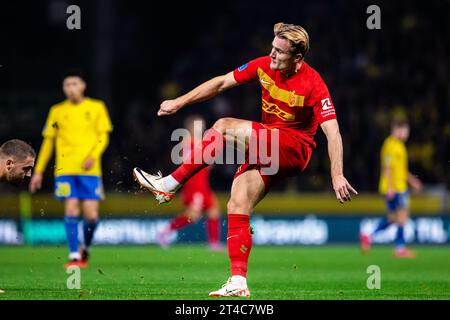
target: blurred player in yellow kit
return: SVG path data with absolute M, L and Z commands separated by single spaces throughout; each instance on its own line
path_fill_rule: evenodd
M 382 219 L 372 234 L 361 234 L 361 249 L 366 252 L 370 249 L 371 237 L 376 233 L 387 228 L 392 223 L 397 224 L 397 232 L 395 240 L 395 256 L 401 258 L 413 258 L 416 256 L 414 252 L 406 248 L 404 234 L 404 227 L 409 217 L 409 200 L 408 183 L 414 191 L 420 191 L 422 188 L 422 182 L 408 171 L 408 156 L 405 144 L 409 136 L 410 130 L 407 120 L 397 120 L 392 123 L 390 136 L 385 139 L 381 149 L 381 172 L 379 184 L 379 191 L 385 198 L 387 210 L 387 218 Z
M 82 75 L 76 71 L 65 75 L 63 82 L 63 90 L 67 99 L 51 107 L 42 134 L 44 138 L 38 157 L 36 167 L 28 189 L 33 193 L 42 186 L 43 173 L 52 154 L 54 146 L 56 144 L 56 158 L 54 171 L 55 177 L 55 197 L 59 200 L 63 200 L 65 209 L 65 226 L 69 249 L 69 261 L 64 265 L 67 267 L 72 266 L 87 267 L 90 246 L 98 223 L 99 201 L 104 198 L 102 180 L 101 157 L 109 142 L 109 134 L 112 130 L 112 126 L 106 106 L 102 101 L 93 99 L 85 96 L 86 83 Z M 84 241 L 80 251 L 78 240 L 78 226 L 81 206 L 84 219 L 83 223 Z

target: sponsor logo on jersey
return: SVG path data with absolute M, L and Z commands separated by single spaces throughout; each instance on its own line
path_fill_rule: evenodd
M 243 65 L 238 68 L 239 73 L 240 72 L 247 68 L 248 67 L 248 63 L 247 63 Z
M 273 82 L 269 82 L 263 79 L 260 79 L 260 82 L 263 84 L 269 85 L 273 85 L 274 83 Z
M 326 99 L 322 99 L 321 102 L 322 107 L 321 116 L 324 117 L 335 115 L 335 110 L 334 110 L 332 102 L 331 102 L 330 98 L 324 98 Z
M 330 98 L 326 98 L 322 100 L 321 99 L 322 109 L 323 111 L 328 110 L 333 108 L 333 106 L 330 100 Z
M 285 121 L 294 121 L 295 119 L 295 115 L 287 112 L 283 110 L 275 104 L 274 103 L 270 103 L 263 99 L 262 102 L 262 107 L 265 112 L 276 115 L 276 116 Z

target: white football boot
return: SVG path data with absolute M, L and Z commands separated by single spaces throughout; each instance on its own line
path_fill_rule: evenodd
M 154 195 L 156 200 L 161 204 L 170 202 L 173 198 L 176 192 L 170 192 L 164 191 L 161 181 L 162 176 L 161 172 L 158 172 L 157 175 L 152 175 L 147 173 L 139 168 L 133 168 L 133 173 L 135 180 L 139 183 L 141 187 L 146 189 L 150 191 Z
M 211 297 L 243 297 L 250 298 L 250 292 L 246 284 L 239 283 L 231 281 L 231 278 L 229 278 L 226 283 L 222 286 L 222 288 L 216 291 L 210 292 L 209 295 Z

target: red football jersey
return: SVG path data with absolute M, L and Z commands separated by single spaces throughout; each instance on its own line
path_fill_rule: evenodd
M 234 70 L 234 77 L 238 83 L 245 83 L 258 81 L 262 89 L 262 123 L 267 127 L 289 130 L 292 135 L 315 148 L 314 136 L 317 130 L 318 125 L 328 120 L 336 119 L 336 113 L 330 96 L 327 88 L 319 73 L 303 61 L 299 70 L 294 74 L 287 77 L 279 71 L 275 71 L 270 68 L 271 56 L 265 56 L 253 60 L 246 64 Z

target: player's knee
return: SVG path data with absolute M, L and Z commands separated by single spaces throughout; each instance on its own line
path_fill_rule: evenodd
M 238 199 L 233 198 L 229 200 L 227 204 L 227 211 L 228 213 L 243 214 L 248 214 L 251 210 L 245 202 L 246 201 L 241 201 Z
M 216 209 L 212 209 L 214 210 L 209 210 L 207 213 L 207 217 L 211 219 L 216 219 L 220 217 L 220 210 Z
M 226 129 L 229 129 L 231 125 L 233 119 L 231 118 L 220 118 L 214 123 L 213 128 L 223 134 L 226 132 Z
M 76 204 L 70 204 L 72 205 L 67 205 L 65 208 L 65 215 L 68 216 L 78 217 L 80 214 L 80 209 L 78 205 Z
M 98 219 L 98 211 L 97 211 L 91 210 L 93 211 L 84 211 L 83 214 L 84 218 L 88 220 L 93 220 L 93 221 Z
M 92 220 L 97 220 L 98 218 L 98 210 L 99 209 L 95 208 L 84 207 L 83 210 L 83 215 L 85 219 Z
M 90 200 L 88 201 L 83 201 L 82 204 L 83 216 L 85 219 L 92 220 L 97 220 L 99 215 L 99 210 L 98 201 L 94 201 Z
M 401 209 L 397 215 L 397 222 L 399 225 L 403 225 L 406 224 L 407 221 L 409 217 L 408 216 L 407 212 L 406 212 L 402 210 Z
M 196 222 L 199 220 L 200 220 L 201 215 L 201 211 L 195 210 L 190 211 L 187 215 L 187 216 L 191 221 L 195 223 Z

